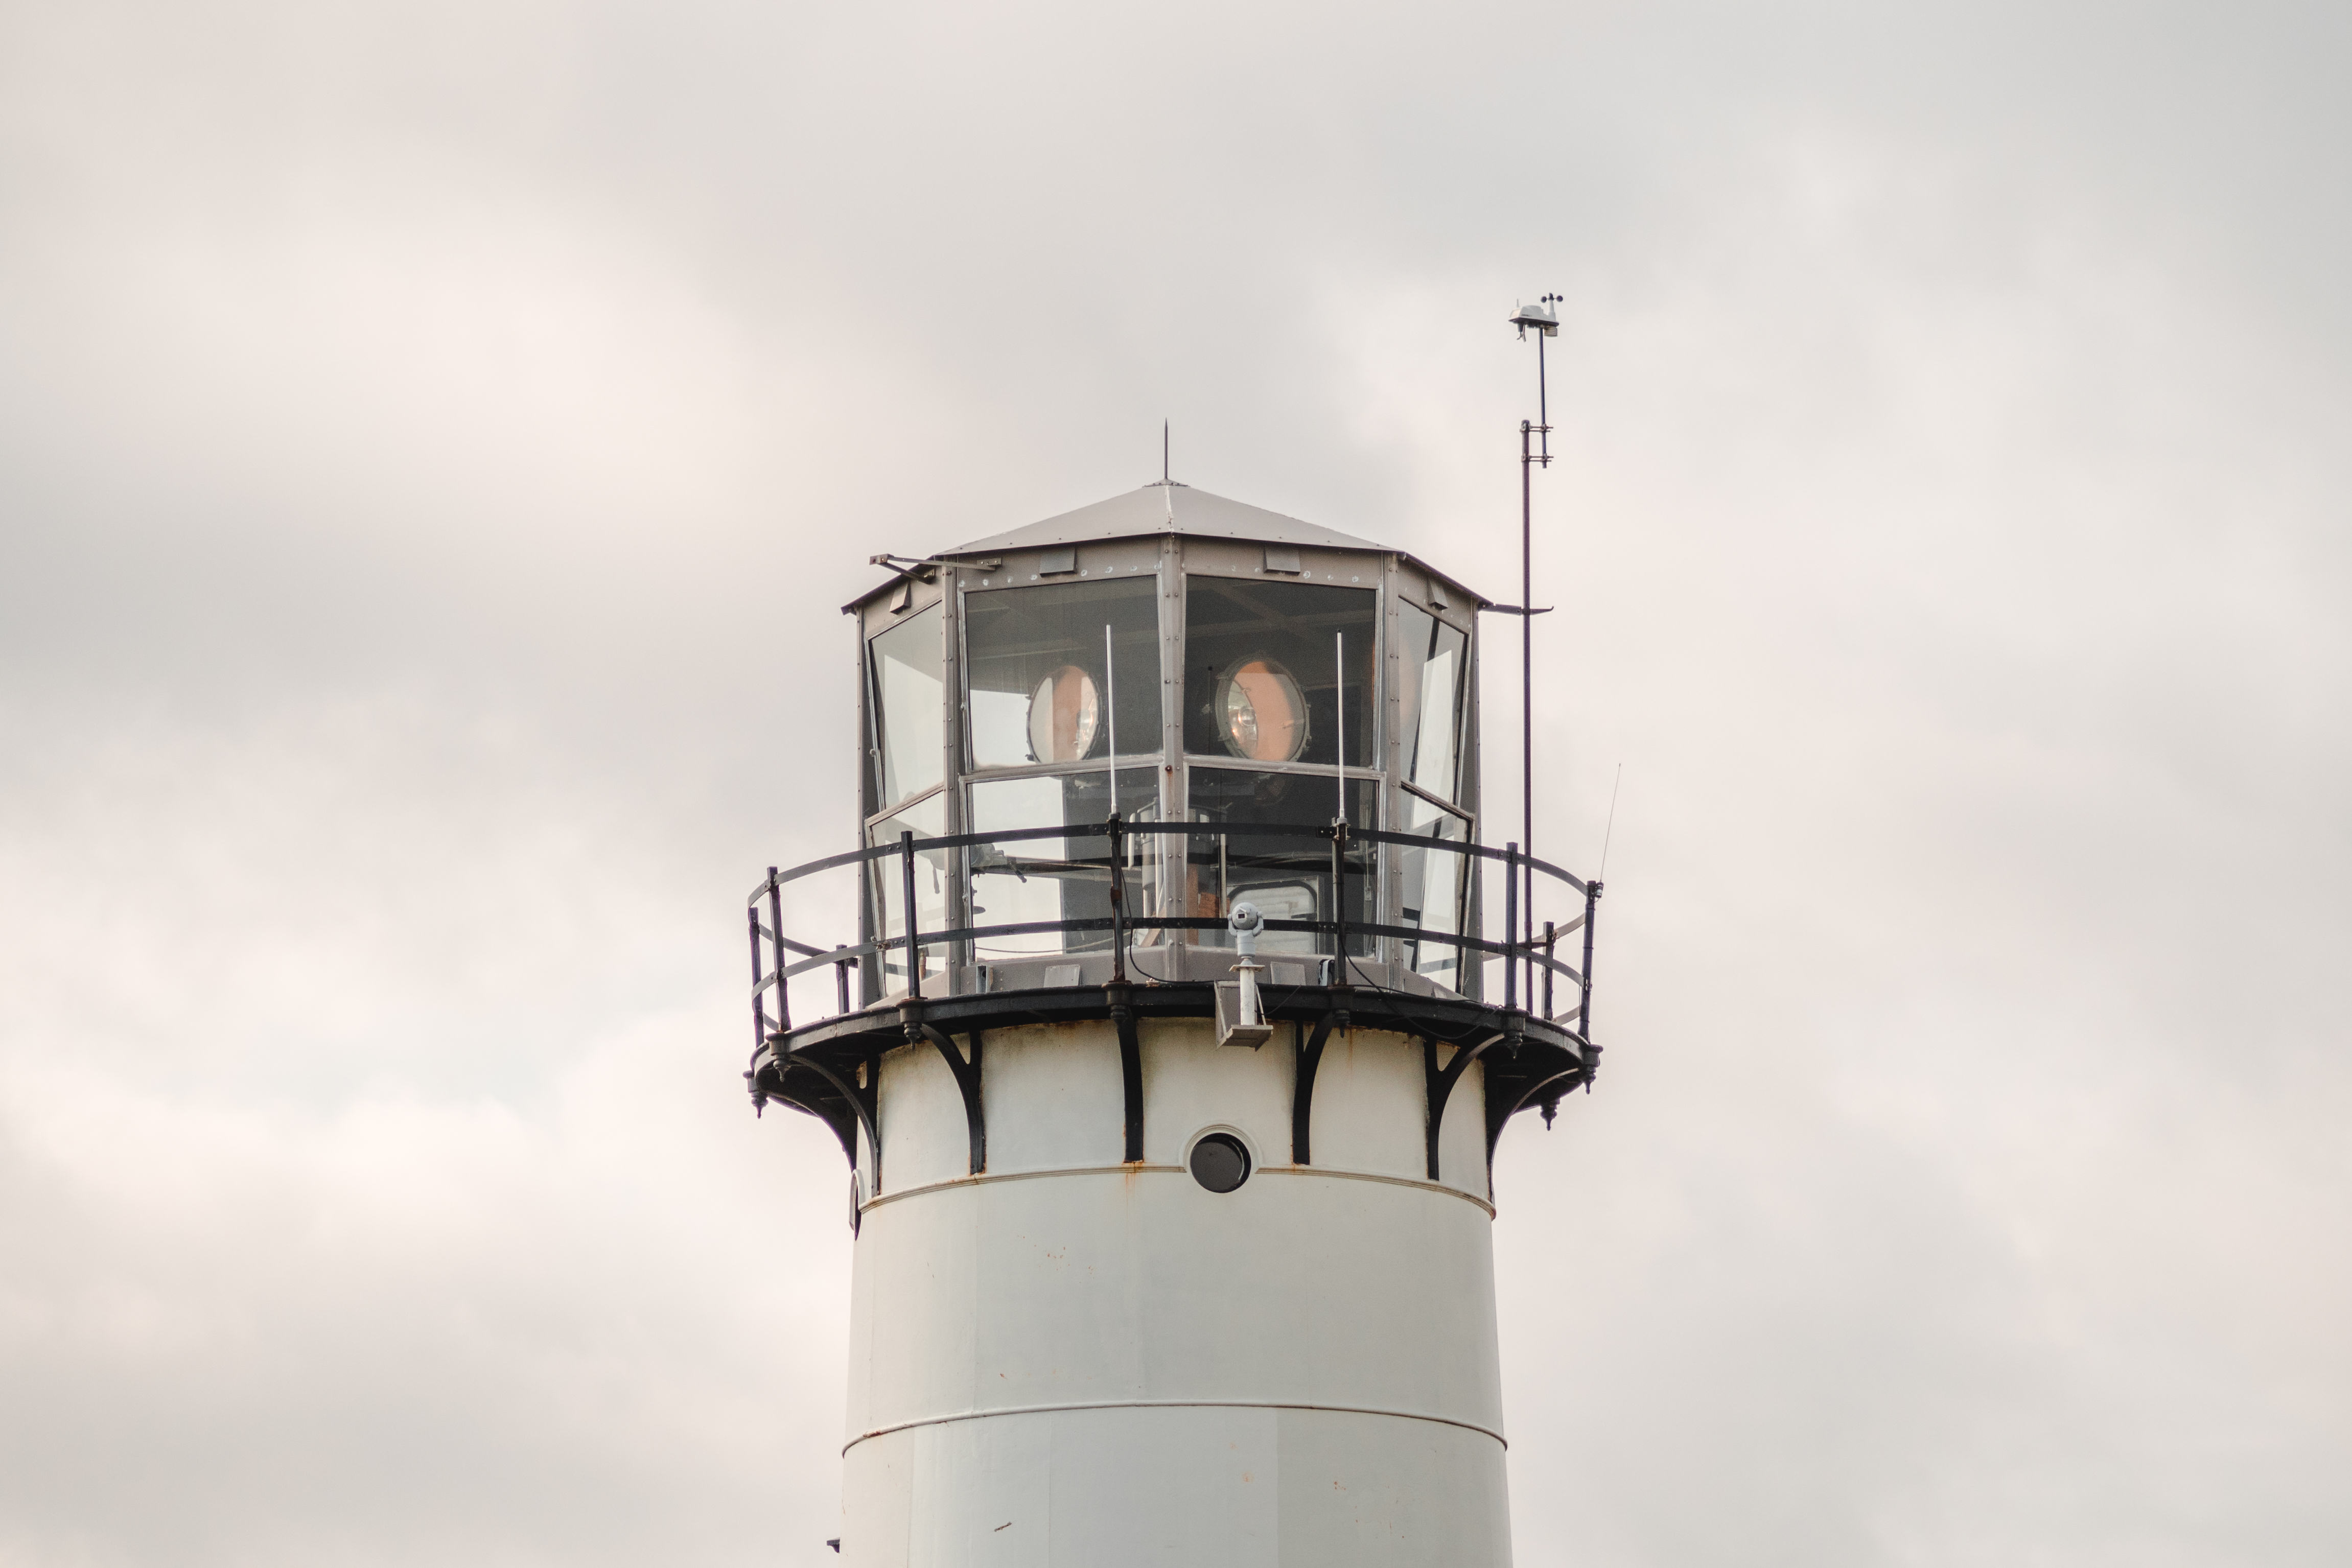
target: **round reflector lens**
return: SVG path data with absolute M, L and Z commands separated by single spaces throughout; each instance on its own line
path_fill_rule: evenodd
M 1286 762 L 1297 759 L 1309 738 L 1306 706 L 1297 683 L 1283 666 L 1268 659 L 1255 659 L 1231 669 L 1223 681 L 1215 709 L 1223 744 L 1232 755 L 1255 760 Z
M 1039 762 L 1067 762 L 1080 760 L 1089 753 L 1097 732 L 1100 716 L 1097 687 L 1090 675 L 1078 666 L 1065 664 L 1043 678 L 1034 694 L 1028 714 L 1028 731 L 1033 758 Z

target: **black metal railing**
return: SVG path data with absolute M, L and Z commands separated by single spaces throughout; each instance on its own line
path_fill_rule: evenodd
M 850 971 L 903 951 L 908 996 L 920 999 L 929 948 L 959 948 L 992 938 L 1108 932 L 1114 983 L 1124 983 L 1134 931 L 1227 930 L 1225 916 L 1135 915 L 1126 910 L 1131 841 L 1184 837 L 1188 867 L 1210 863 L 1192 852 L 1193 840 L 1216 840 L 1220 869 L 1227 864 L 1226 841 L 1240 839 L 1329 840 L 1330 919 L 1265 919 L 1265 931 L 1330 936 L 1344 974 L 1351 936 L 1453 947 L 1457 976 L 1469 973 L 1470 955 L 1501 959 L 1504 1009 L 1518 1009 L 1522 992 L 1535 1011 L 1537 976 L 1541 975 L 1540 1015 L 1590 1039 L 1593 931 L 1601 885 L 1522 853 L 1515 842 L 1501 850 L 1410 833 L 1348 825 L 1130 821 L 1113 814 L 1104 822 L 920 838 L 906 831 L 897 841 L 837 854 L 782 872 L 772 866 L 748 899 L 756 1047 L 792 1029 L 788 982 L 827 965 L 835 967 L 837 1011 L 851 1012 Z M 1016 875 L 1099 879 L 1108 885 L 1108 915 L 921 930 L 917 895 L 918 858 L 1048 839 L 1104 841 L 1106 853 L 1016 861 L 1008 857 L 966 865 L 963 878 L 1014 868 Z M 1504 934 L 1500 942 L 1423 925 L 1402 925 L 1347 918 L 1346 879 L 1375 876 L 1378 844 L 1458 855 L 1466 873 L 1475 861 L 1492 861 L 1505 867 Z M 782 888 L 818 873 L 852 866 L 865 867 L 898 858 L 901 933 L 830 948 L 794 939 L 783 933 Z M 1520 929 L 1522 870 L 1552 877 L 1583 899 L 1584 912 L 1563 925 L 1546 921 L 1541 936 Z M 1245 873 L 1303 867 L 1299 854 L 1244 857 Z M 1577 988 L 1577 1006 L 1566 1016 L 1553 1012 L 1555 977 Z M 1582 930 L 1581 966 L 1561 962 L 1555 954 L 1559 941 Z M 869 981 L 860 986 L 865 1004 L 878 1000 Z M 1475 896 L 1475 881 L 1465 876 L 1465 899 Z M 772 1018 L 765 998 L 771 989 L 777 997 Z

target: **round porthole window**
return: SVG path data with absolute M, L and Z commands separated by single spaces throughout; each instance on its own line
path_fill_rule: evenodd
M 1212 1133 L 1201 1138 L 1192 1147 L 1189 1166 L 1196 1180 L 1210 1192 L 1229 1193 L 1243 1185 L 1250 1174 L 1251 1161 L 1247 1151 L 1239 1139 L 1224 1133 Z
M 1304 749 L 1309 736 L 1306 703 L 1295 678 L 1280 664 L 1269 659 L 1253 659 L 1227 672 L 1222 682 L 1214 710 L 1223 744 L 1232 755 L 1255 760 L 1282 762 L 1295 760 Z

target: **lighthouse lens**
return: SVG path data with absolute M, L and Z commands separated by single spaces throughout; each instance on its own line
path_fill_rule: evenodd
M 1193 1145 L 1189 1166 L 1197 1181 L 1209 1191 L 1221 1194 L 1234 1191 L 1246 1181 L 1251 1166 L 1248 1153 L 1237 1138 L 1222 1133 L 1206 1134 Z
M 1253 659 L 1228 673 L 1223 683 L 1220 704 L 1224 747 L 1234 756 L 1263 761 L 1286 762 L 1296 759 L 1307 743 L 1308 728 L 1306 705 L 1296 680 L 1282 665 L 1266 659 Z
M 1027 720 L 1032 758 L 1040 762 L 1065 762 L 1079 760 L 1090 754 L 1100 722 L 1100 708 L 1096 685 L 1091 675 L 1075 664 L 1065 664 L 1045 676 L 1033 694 Z

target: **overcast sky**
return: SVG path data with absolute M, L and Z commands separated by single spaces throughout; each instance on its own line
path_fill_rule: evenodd
M 851 844 L 851 598 L 873 552 L 951 547 L 1156 478 L 1165 416 L 1180 480 L 1419 552 L 1500 598 L 1516 598 L 1516 421 L 1532 413 L 1533 356 L 1502 321 L 1517 299 L 1566 295 L 1551 382 L 1560 462 L 1538 479 L 1540 843 L 1591 871 L 1622 762 L 1596 993 L 1600 1088 L 1505 1140 L 1496 1236 L 1517 1560 L 1529 1568 L 2278 1568 L 2352 1561 L 2352 1078 L 2344 1019 L 2352 786 L 2352 24 L 2342 7 L 2248 5 L 1059 5 L 0 0 L 0 1564 L 820 1564 L 836 1531 L 849 1255 L 839 1151 L 814 1123 L 748 1113 L 740 898 L 761 870 Z

